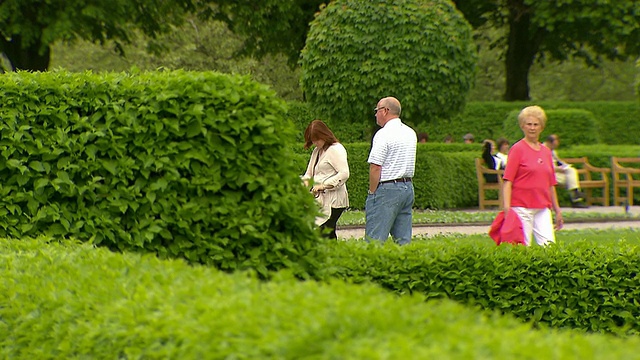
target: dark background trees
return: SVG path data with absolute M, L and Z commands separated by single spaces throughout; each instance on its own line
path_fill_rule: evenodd
M 194 12 L 201 19 L 219 19 L 244 40 L 236 52 L 260 60 L 265 54 L 283 53 L 294 68 L 305 42 L 310 22 L 326 1 L 320 0 L 177 0 L 52 0 L 45 2 L 38 0 L 5 0 L 0 3 L 0 49 L 11 62 L 14 68 L 40 70 L 48 68 L 51 45 L 82 40 L 107 45 L 122 53 L 137 32 L 153 38 L 181 23 L 187 12 Z M 547 65 L 547 71 L 566 62 L 573 64 L 575 59 L 581 59 L 596 70 L 584 70 L 593 74 L 606 74 L 628 79 L 629 64 L 640 55 L 640 1 L 632 0 L 602 1 L 596 0 L 567 0 L 547 1 L 525 0 L 453 0 L 481 37 L 488 33 L 495 32 L 479 51 L 494 55 L 502 62 L 503 69 L 496 71 L 502 87 L 502 97 L 508 100 L 527 99 L 531 97 L 530 72 Z M 154 49 L 166 51 L 160 41 Z M 615 71 L 619 64 L 624 68 L 622 72 Z M 537 98 L 539 93 L 534 89 Z
M 536 60 L 543 62 L 548 59 L 562 62 L 572 58 L 582 58 L 587 65 L 596 67 L 603 65 L 603 59 L 616 60 L 623 60 L 640 55 L 640 2 L 633 0 L 606 1 L 590 0 L 555 1 L 513 0 L 488 1 L 484 0 L 454 0 L 469 22 L 476 28 L 504 29 L 506 31 L 489 45 L 503 49 L 506 77 L 504 100 L 526 100 L 530 99 L 529 88 L 529 73 Z
M 0 4 L 0 50 L 8 59 L 12 69 L 44 71 L 49 67 L 51 45 L 57 41 L 71 41 L 82 39 L 103 44 L 112 39 L 116 50 L 122 53 L 122 44 L 129 43 L 135 29 L 151 37 L 169 30 L 171 25 L 181 23 L 185 14 L 194 8 L 191 0 L 10 0 L 3 0 Z

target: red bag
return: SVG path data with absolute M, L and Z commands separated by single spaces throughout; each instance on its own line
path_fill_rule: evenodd
M 502 211 L 497 215 L 492 224 L 488 235 L 496 242 L 496 245 L 503 243 L 519 244 L 526 245 L 524 236 L 522 223 L 516 212 L 511 208 L 505 217 L 504 211 Z

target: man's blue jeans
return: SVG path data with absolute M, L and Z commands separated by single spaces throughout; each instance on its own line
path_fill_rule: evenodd
M 399 182 L 395 183 L 390 183 L 380 184 L 374 194 L 367 196 L 365 207 L 366 219 L 365 239 L 368 241 L 375 240 L 385 242 L 390 234 L 397 243 L 401 245 L 410 243 L 412 235 L 412 208 L 414 201 L 414 190 L 412 182 Z

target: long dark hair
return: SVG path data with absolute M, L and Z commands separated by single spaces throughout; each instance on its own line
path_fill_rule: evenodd
M 324 122 L 316 119 L 311 122 L 307 127 L 305 131 L 304 136 L 305 142 L 304 149 L 309 149 L 313 144 L 313 140 L 323 140 L 325 143 L 323 148 L 326 149 L 330 146 L 338 141 L 334 134 Z

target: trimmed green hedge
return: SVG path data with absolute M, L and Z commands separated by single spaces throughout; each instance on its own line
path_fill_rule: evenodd
M 614 145 L 623 144 L 640 144 L 640 120 L 640 102 L 619 102 L 613 101 L 587 102 L 543 101 L 538 103 L 530 102 L 471 102 L 466 104 L 463 113 L 449 120 L 436 120 L 429 124 L 422 125 L 414 130 L 418 132 L 425 132 L 429 134 L 430 142 L 442 142 L 445 136 L 452 135 L 455 142 L 462 142 L 463 135 L 467 133 L 473 133 L 477 142 L 487 138 L 494 139 L 506 136 L 502 125 L 512 111 L 519 111 L 527 105 L 540 105 L 546 110 L 557 110 L 578 109 L 591 112 L 596 119 L 596 130 L 602 143 Z M 371 129 L 357 124 L 344 124 L 344 122 L 336 122 L 331 125 L 339 139 L 344 143 L 359 142 L 369 142 L 372 134 Z M 298 132 L 303 131 L 306 126 L 313 118 L 296 119 L 297 116 L 308 116 L 314 113 L 309 103 L 290 103 L 290 107 L 294 107 L 299 110 L 288 115 L 297 123 L 304 123 L 304 127 L 299 127 Z M 575 144 L 592 144 L 593 139 L 589 138 Z M 519 139 L 521 134 L 516 134 L 516 138 L 508 138 L 513 142 Z M 370 126 L 374 126 L 374 121 L 372 117 Z M 557 132 L 563 133 L 563 129 L 559 128 Z
M 588 111 L 576 109 L 545 110 L 548 120 L 539 140 L 544 141 L 550 134 L 556 134 L 560 137 L 561 146 L 566 147 L 578 144 L 596 144 L 600 143 L 600 135 L 597 122 L 592 113 Z M 521 110 L 515 110 L 508 115 L 503 124 L 503 133 L 510 139 L 521 139 L 524 135 L 519 125 L 518 116 Z
M 293 143 L 294 127 L 282 117 L 286 106 L 272 91 L 246 77 L 178 71 L 129 74 L 75 74 L 63 72 L 4 74 L 0 79 L 0 96 L 3 100 L 0 115 L 0 236 L 22 237 L 41 234 L 76 238 L 117 249 L 149 251 L 163 257 L 182 257 L 196 263 L 212 264 L 226 270 L 253 268 L 260 272 L 301 265 L 303 269 L 314 263 L 310 254 L 319 238 L 312 226 L 316 205 L 300 182 L 290 149 Z
M 342 119 L 338 120 L 333 120 L 322 117 L 320 112 L 312 108 L 308 103 L 293 101 L 288 103 L 288 109 L 285 115 L 286 118 L 293 122 L 297 130 L 295 137 L 297 143 L 304 144 L 304 131 L 310 122 L 316 119 L 319 119 L 326 123 L 342 144 L 343 143 L 369 141 L 373 132 L 374 127 L 376 126 L 375 118 L 372 114 L 370 126 L 355 125 L 347 122 Z
M 609 335 L 587 334 L 573 330 L 537 330 L 509 316 L 500 316 L 470 309 L 450 301 L 425 301 L 422 296 L 396 296 L 372 285 L 354 285 L 335 280 L 328 284 L 297 280 L 283 272 L 269 282 L 261 282 L 242 273 L 225 274 L 206 267 L 189 265 L 182 261 L 159 260 L 155 257 L 113 253 L 85 245 L 43 245 L 41 241 L 0 239 L 0 350 L 0 359 L 263 359 L 267 358 L 282 359 L 493 359 L 586 358 L 635 359 L 640 345 L 639 338 L 617 338 Z M 441 277 L 457 277 L 450 270 Z M 381 262 L 382 270 L 390 264 Z
M 344 279 L 354 283 L 376 283 L 399 294 L 421 294 L 428 298 L 450 298 L 466 304 L 508 313 L 526 320 L 551 326 L 577 328 L 592 332 L 607 332 L 640 334 L 640 288 L 637 283 L 640 279 L 640 233 L 631 230 L 620 240 L 599 242 L 593 239 L 568 243 L 561 243 L 547 248 L 504 245 L 499 247 L 487 236 L 456 238 L 438 238 L 422 241 L 415 239 L 411 245 L 399 247 L 388 242 L 385 246 L 355 241 L 327 244 L 327 262 L 323 268 L 324 277 Z
M 478 207 L 478 187 L 474 159 L 481 156 L 481 144 L 442 144 L 420 143 L 417 148 L 416 171 L 413 182 L 415 190 L 415 201 L 414 208 L 421 209 L 436 209 L 469 208 Z M 351 173 L 347 184 L 350 200 L 350 208 L 363 210 L 367 194 L 369 165 L 367 161 L 371 145 L 367 143 L 344 144 L 347 151 Z M 630 157 L 640 156 L 640 146 L 622 145 L 582 145 L 568 148 L 561 147 L 558 152 L 560 157 L 578 157 L 587 156 L 592 165 L 600 167 L 611 168 L 610 160 L 611 156 Z M 300 174 L 304 172 L 309 158 L 309 154 L 298 149 L 296 163 Z M 561 205 L 566 206 L 570 205 L 569 193 L 561 188 L 557 190 L 558 195 Z M 640 189 L 636 189 L 638 196 L 634 196 L 635 204 L 640 204 Z M 609 193 L 613 194 L 613 189 L 611 185 Z M 451 147 L 451 151 L 447 152 L 446 147 Z
M 455 146 L 456 150 L 461 148 L 465 150 L 476 149 L 477 153 L 473 151 L 453 152 L 449 153 L 433 151 L 428 151 L 432 148 L 439 149 L 439 147 L 428 144 L 418 144 L 414 181 L 415 195 L 415 207 L 421 209 L 430 208 L 435 209 L 468 207 L 477 206 L 477 183 L 474 165 L 474 158 L 480 155 L 480 146 L 476 144 L 472 145 Z M 350 170 L 350 177 L 347 183 L 350 201 L 350 207 L 354 209 L 364 209 L 369 180 L 369 165 L 367 161 L 371 144 L 363 143 L 345 144 L 347 150 Z M 299 171 L 303 173 L 305 168 L 300 166 Z M 469 171 L 469 164 L 472 164 L 473 171 Z M 300 155 L 306 157 L 308 162 L 308 155 Z

